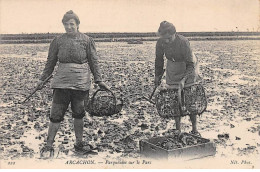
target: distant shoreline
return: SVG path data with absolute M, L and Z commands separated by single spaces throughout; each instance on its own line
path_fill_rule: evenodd
M 260 40 L 260 32 L 177 32 L 180 34 L 186 37 L 191 41 L 201 41 L 222 40 Z M 145 33 L 84 33 L 90 36 L 97 42 L 129 42 L 134 40 L 143 41 L 155 41 L 159 38 L 158 37 L 155 32 L 149 32 Z M 63 33 L 36 33 L 34 34 L 0 34 L 0 44 L 16 44 L 37 43 L 49 43 L 57 36 L 61 35 Z

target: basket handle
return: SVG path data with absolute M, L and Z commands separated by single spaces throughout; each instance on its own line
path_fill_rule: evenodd
M 93 94 L 91 101 L 91 107 L 93 105 L 95 96 L 96 96 L 98 92 L 103 91 L 110 92 L 112 95 L 114 99 L 113 98 L 114 102 L 114 106 L 115 104 L 114 108 L 114 112 L 116 112 L 116 98 L 114 94 L 111 90 L 107 90 L 99 89 Z

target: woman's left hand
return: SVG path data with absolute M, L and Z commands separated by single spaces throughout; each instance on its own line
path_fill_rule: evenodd
M 101 81 L 102 82 L 99 82 L 97 83 L 100 88 L 100 89 L 105 90 L 110 90 L 110 89 L 105 83 Z
M 179 83 L 179 88 L 182 90 L 184 87 L 184 83 L 185 85 L 186 78 L 183 78 Z

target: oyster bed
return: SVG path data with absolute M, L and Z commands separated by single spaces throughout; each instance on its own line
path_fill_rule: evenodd
M 199 137 L 195 137 L 186 133 L 175 132 L 170 136 L 168 136 L 164 139 L 155 143 L 155 145 L 164 149 L 169 150 L 184 148 L 190 146 L 194 146 L 202 144 L 207 143 L 207 140 L 204 139 Z
M 145 42 L 141 44 L 128 44 L 124 42 L 97 42 L 97 49 L 104 80 L 111 88 L 116 96 L 123 99 L 124 105 L 121 113 L 108 117 L 91 117 L 87 114 L 84 120 L 84 140 L 98 148 L 98 155 L 81 155 L 75 154 L 73 147 L 75 139 L 73 128 L 73 122 L 70 109 L 66 112 L 65 120 L 61 123 L 61 127 L 57 134 L 55 144 L 55 158 L 61 159 L 74 158 L 109 158 L 113 159 L 128 158 L 140 158 L 138 140 L 171 134 L 171 129 L 175 128 L 173 120 L 161 118 L 157 113 L 155 105 L 139 98 L 143 96 L 149 96 L 153 90 L 155 47 L 155 42 Z M 208 102 L 207 110 L 198 119 L 198 129 L 202 137 L 211 139 L 216 143 L 217 149 L 216 157 L 259 157 L 260 136 L 259 99 L 259 77 L 260 41 L 256 40 L 246 41 L 191 41 L 191 45 L 200 62 L 200 71 Z M 1 143 L 0 150 L 0 158 L 4 160 L 17 159 L 32 159 L 39 160 L 39 151 L 47 137 L 47 130 L 49 121 L 48 116 L 50 110 L 52 95 L 49 82 L 41 91 L 37 91 L 29 101 L 19 105 L 34 88 L 44 67 L 47 56 L 49 44 L 1 44 L 0 49 L 0 69 L 1 73 L 0 82 L 0 137 Z M 191 124 L 188 117 L 183 117 L 181 130 L 188 133 L 191 129 Z M 98 88 L 93 86 L 91 93 Z

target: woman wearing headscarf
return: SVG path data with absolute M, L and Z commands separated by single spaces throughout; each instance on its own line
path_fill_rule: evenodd
M 189 41 L 183 36 L 176 33 L 176 27 L 171 23 L 163 20 L 160 24 L 158 31 L 160 37 L 157 42 L 156 45 L 155 71 L 155 81 L 154 79 L 155 86 L 158 86 L 160 82 L 160 77 L 163 73 L 164 61 L 164 55 L 167 59 L 166 70 L 166 89 L 175 89 L 177 93 L 178 89 L 182 90 L 185 87 L 189 86 L 193 84 L 197 81 L 198 77 L 198 71 L 196 58 L 192 52 Z M 174 116 L 176 124 L 176 129 L 180 131 L 181 129 L 180 123 L 181 119 L 181 116 L 189 115 L 191 120 L 192 125 L 192 129 L 191 133 L 195 134 L 199 134 L 197 130 L 197 125 L 196 114 L 188 114 L 184 109 L 180 109 L 181 107 L 177 107 L 180 108 L 173 111 L 177 114 L 169 114 L 169 116 Z
M 54 139 L 62 121 L 64 120 L 64 115 L 70 103 L 74 120 L 74 126 L 76 141 L 74 147 L 76 151 L 83 152 L 89 151 L 91 146 L 86 144 L 82 141 L 83 135 L 83 117 L 85 116 L 84 101 L 89 95 L 89 91 L 91 84 L 90 74 L 93 73 L 95 83 L 98 84 L 101 89 L 108 89 L 105 83 L 102 82 L 101 75 L 98 63 L 98 56 L 97 56 L 95 44 L 92 38 L 80 32 L 79 31 L 79 27 L 80 21 L 78 16 L 70 9 L 63 17 L 62 22 L 65 29 L 66 33 L 55 38 L 51 43 L 49 49 L 47 61 L 44 69 L 37 86 L 40 90 L 43 86 L 43 81 L 52 74 L 57 63 L 58 66 L 56 74 L 54 76 L 51 86 L 53 90 L 53 97 L 50 115 L 50 122 L 48 132 L 47 142 L 41 151 L 41 153 L 48 152 L 48 151 L 53 152 L 53 145 Z

